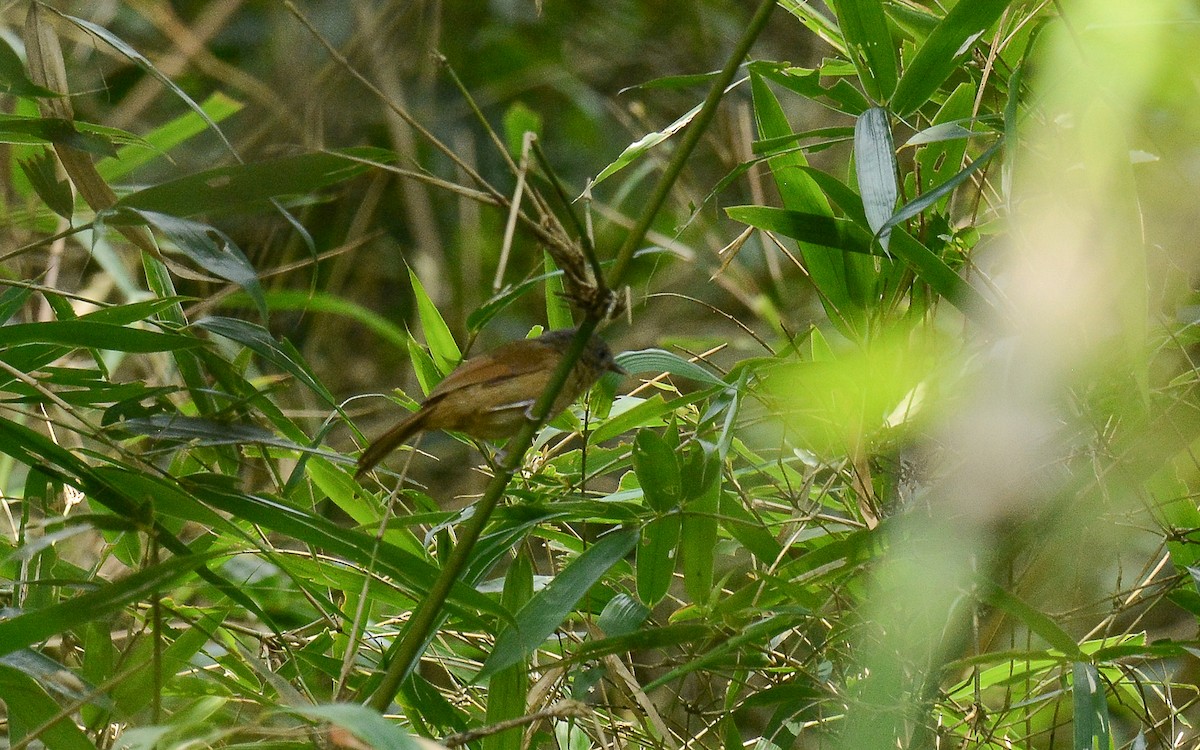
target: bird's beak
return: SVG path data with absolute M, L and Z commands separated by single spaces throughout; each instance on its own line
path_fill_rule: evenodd
M 607 370 L 616 374 L 624 376 L 628 376 L 629 372 L 615 362 L 615 361 L 611 361 L 607 366 Z

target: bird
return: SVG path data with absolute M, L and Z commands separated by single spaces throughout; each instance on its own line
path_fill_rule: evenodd
M 394 450 L 418 433 L 437 430 L 460 432 L 479 439 L 501 439 L 515 434 L 532 416 L 532 407 L 544 390 L 575 336 L 577 328 L 551 330 L 536 338 L 512 341 L 483 354 L 464 361 L 431 391 L 419 408 L 371 443 L 358 459 L 355 477 L 360 478 Z M 547 414 L 548 420 L 560 413 L 608 371 L 623 375 L 629 374 L 616 363 L 606 341 L 593 334 Z

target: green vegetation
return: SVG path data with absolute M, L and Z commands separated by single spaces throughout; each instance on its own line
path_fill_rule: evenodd
M 10 748 L 416 747 L 416 735 L 480 750 L 534 748 L 1174 748 L 1195 744 L 1200 601 L 1196 295 L 1200 16 L 1184 0 L 848 0 L 723 3 L 234 3 L 15 4 L 0 13 L 3 264 L 0 268 L 0 576 L 0 700 Z M 537 329 L 575 326 L 602 331 L 631 377 L 605 376 L 582 401 L 545 426 L 533 420 L 503 447 L 431 433 L 356 481 L 355 458 L 464 358 Z

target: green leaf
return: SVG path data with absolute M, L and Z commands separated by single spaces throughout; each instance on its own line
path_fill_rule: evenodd
M 345 513 L 361 526 L 377 523 L 383 514 L 373 495 L 363 492 L 348 471 L 336 467 L 329 461 L 317 457 L 308 461 L 305 468 L 317 488 Z
M 42 149 L 39 154 L 19 161 L 20 168 L 37 194 L 50 209 L 69 222 L 73 214 L 74 206 L 74 195 L 68 181 L 59 179 L 57 158 L 48 150 Z
M 794 16 L 813 33 L 843 55 L 848 54 L 841 32 L 834 21 L 818 11 L 810 7 L 809 3 L 801 0 L 779 0 L 778 5 Z
M 96 165 L 97 171 L 106 182 L 114 182 L 153 160 L 162 156 L 176 146 L 206 130 L 206 120 L 194 111 L 189 111 L 149 131 L 138 143 L 121 146 L 114 158 L 103 160 Z M 206 99 L 201 106 L 201 110 L 210 122 L 220 122 L 240 111 L 244 105 L 218 91 Z
M 387 161 L 392 157 L 389 151 L 367 147 L 359 147 L 340 151 L 318 152 L 216 168 L 171 180 L 127 194 L 118 200 L 113 209 L 123 209 L 185 217 L 203 213 L 259 210 L 269 205 L 269 199 L 282 196 L 305 195 L 327 186 L 350 179 L 368 170 L 369 166 L 357 160 Z
M 544 252 L 545 301 L 548 327 L 551 330 L 570 328 L 574 326 L 569 305 L 564 292 L 563 275 L 558 270 L 552 258 L 548 252 Z
M 334 397 L 311 372 L 299 353 L 289 344 L 278 341 L 262 326 L 236 319 L 221 317 L 208 317 L 197 322 L 193 325 L 241 344 L 294 377 L 323 399 L 329 405 L 335 405 Z
M 872 254 L 878 252 L 870 234 L 851 220 L 772 207 L 750 205 L 729 207 L 725 211 L 730 218 L 760 229 L 789 237 L 804 243 L 842 252 Z
M 609 177 L 621 170 L 686 127 L 702 108 L 702 104 L 698 104 L 662 130 L 649 133 L 627 146 L 615 160 L 601 170 L 591 182 L 591 187 L 594 188 Z M 725 90 L 725 94 L 747 80 L 743 78 L 730 84 Z
M 61 716 L 63 708 L 44 691 L 42 681 L 34 679 L 11 666 L 0 664 L 0 699 L 5 705 L 8 724 L 6 735 L 6 744 L 26 739 L 32 731 Z M 56 721 L 38 736 L 32 746 L 37 747 L 43 746 L 52 750 L 95 750 L 95 746 L 71 719 Z M 69 672 L 64 672 L 63 678 L 75 679 Z
M 575 605 L 608 570 L 623 559 L 636 545 L 638 537 L 637 529 L 617 529 L 604 536 L 572 562 L 529 601 L 515 616 L 515 623 L 501 632 L 492 651 L 476 679 L 484 679 L 528 656 L 541 645 L 570 614 Z
M 27 75 L 25 66 L 17 52 L 10 46 L 7 40 L 0 38 L 0 92 L 20 97 L 61 97 L 63 93 L 53 91 L 34 83 Z
M 442 373 L 450 373 L 462 360 L 461 352 L 443 317 L 414 271 L 409 267 L 408 272 L 413 292 L 416 299 L 423 334 L 431 355 Z
M 486 715 L 487 724 L 492 725 L 523 716 L 527 713 L 527 698 L 529 689 L 530 675 L 527 664 L 522 661 L 518 662 L 494 674 L 488 681 Z M 502 603 L 509 611 L 518 611 L 527 604 L 533 595 L 533 566 L 526 549 L 522 549 L 505 575 Z M 522 750 L 523 732 L 517 727 L 488 736 L 483 739 L 483 750 Z
M 905 71 L 896 88 L 891 100 L 891 107 L 898 117 L 905 118 L 924 105 L 970 53 L 974 44 L 1011 4 L 1011 0 L 973 0 L 957 3 L 946 15 L 929 36 Z
M 680 515 L 673 513 L 654 518 L 645 526 L 637 549 L 636 566 L 636 586 L 638 598 L 647 606 L 653 606 L 663 599 L 669 590 L 676 568 L 676 554 L 680 541 L 682 524 Z
M 729 387 L 726 383 L 702 365 L 691 362 L 676 354 L 665 350 L 652 348 L 640 350 L 631 350 L 618 353 L 614 357 L 616 363 L 632 374 L 649 373 L 666 373 L 683 377 L 708 386 Z
M 1053 647 L 1057 649 L 1071 659 L 1077 660 L 1085 658 L 1076 641 L 1054 621 L 1050 617 L 1035 609 L 1011 593 L 992 583 L 984 587 L 983 598 L 987 603 L 1010 614 L 1025 625 L 1031 631 L 1044 639 Z
M 209 225 L 154 211 L 131 209 L 127 212 L 115 214 L 107 211 L 100 214 L 121 222 L 129 215 L 156 227 L 170 238 L 177 249 L 199 267 L 220 278 L 242 287 L 253 299 L 260 315 L 265 319 L 267 315 L 267 310 L 257 273 L 240 249 L 226 234 Z
M 611 416 L 589 434 L 588 439 L 589 443 L 598 444 L 618 436 L 631 429 L 638 427 L 659 425 L 663 424 L 662 417 L 676 408 L 677 404 L 665 402 L 660 394 L 655 394 L 649 398 L 619 414 Z
M 972 174 L 987 164 L 1003 144 L 1003 140 L 998 140 L 969 165 L 937 187 L 928 191 L 899 209 L 877 230 L 882 233 L 888 231 L 893 227 L 919 214 L 946 196 L 965 181 Z
M 763 565 L 769 568 L 778 565 L 782 557 L 783 549 L 779 542 L 763 522 L 744 507 L 735 493 L 721 493 L 719 503 L 720 525 Z
M 99 350 L 139 353 L 171 351 L 201 346 L 203 342 L 191 336 L 140 329 L 82 319 L 0 326 L 0 348 L 32 343 L 55 344 Z
M 682 483 L 679 464 L 674 452 L 663 437 L 652 430 L 640 429 L 635 437 L 632 452 L 633 464 L 647 504 L 655 512 L 661 514 L 677 508 L 682 498 Z
M 204 554 L 182 555 L 142 569 L 124 578 L 64 602 L 33 611 L 28 611 L 6 620 L 0 620 L 0 654 L 7 654 L 69 630 L 91 620 L 114 614 L 130 604 L 144 599 L 162 590 L 219 553 L 215 551 Z
M 762 618 L 741 629 L 738 633 L 727 637 L 719 638 L 714 646 L 694 659 L 673 669 L 643 686 L 643 690 L 649 691 L 720 661 L 744 646 L 755 649 L 768 642 L 777 635 L 795 626 L 809 616 L 790 612 L 781 614 L 772 614 Z
M 539 136 L 542 132 L 543 122 L 541 115 L 518 100 L 512 104 L 505 112 L 503 119 L 503 127 L 506 145 L 513 160 L 518 160 L 524 147 L 524 134 L 529 131 Z
M 823 72 L 818 69 L 787 67 L 764 62 L 751 63 L 751 71 L 805 98 L 844 114 L 856 117 L 873 105 L 856 87 L 839 77 L 830 87 L 823 84 Z
M 63 144 L 99 156 L 113 156 L 116 152 L 114 141 L 130 144 L 142 144 L 141 140 L 132 134 L 120 130 L 77 121 L 48 117 L 33 117 L 17 115 L 0 115 L 0 142 L 17 145 L 38 144 L 46 145 Z
M 331 293 L 319 291 L 278 289 L 265 291 L 264 296 L 268 309 L 272 311 L 302 311 L 308 313 L 323 313 L 345 317 L 361 325 L 385 341 L 403 351 L 407 351 L 408 338 L 405 330 L 379 314 L 355 302 Z M 220 301 L 221 307 L 237 307 L 253 304 L 246 294 L 236 293 Z
M 50 9 L 75 25 L 109 44 L 157 80 L 200 116 L 212 131 L 213 130 L 231 152 L 236 151 L 226 137 L 204 110 L 192 99 L 168 76 L 156 68 L 147 58 L 121 39 L 97 24 Z
M 597 619 L 597 625 L 609 638 L 630 634 L 638 631 L 650 616 L 651 610 L 646 606 L 624 593 L 619 593 L 608 602 Z
M 948 140 L 933 140 L 932 136 L 921 143 L 915 155 L 920 179 L 918 193 L 923 195 L 948 179 L 960 169 L 968 145 L 967 136 Z M 940 128 L 967 130 L 960 123 L 969 123 L 975 90 L 973 85 L 965 83 L 957 87 L 947 99 L 934 117 L 930 128 L 908 140 L 911 145 L 917 137 Z M 944 198 L 936 204 L 939 211 L 944 209 L 949 199 Z
M 858 71 L 860 79 L 867 93 L 878 102 L 886 101 L 895 89 L 898 76 L 896 46 L 891 37 L 881 0 L 830 0 L 829 4 L 836 13 L 841 31 L 850 57 Z
M 715 453 L 711 454 L 697 451 L 686 465 L 687 476 L 696 482 L 690 490 L 688 499 L 683 503 L 682 537 L 680 548 L 685 589 L 691 602 L 702 605 L 708 602 L 712 594 L 718 526 L 719 502 L 722 486 L 719 459 Z
M 871 229 L 877 236 L 882 247 L 886 252 L 889 242 L 889 235 L 886 226 L 894 211 L 899 194 L 896 175 L 895 151 L 887 111 L 879 107 L 873 107 L 865 112 L 856 120 L 854 148 L 855 169 L 866 218 Z
M 1094 665 L 1077 660 L 1072 667 L 1072 692 L 1073 702 L 1074 746 L 1075 750 L 1108 750 L 1112 747 L 1110 736 L 1110 721 L 1104 684 Z
M 311 719 L 331 723 L 347 730 L 373 750 L 423 750 L 423 746 L 411 735 L 395 723 L 386 719 L 378 712 L 364 705 L 356 704 L 337 703 L 311 706 L 297 706 L 285 707 L 281 710 Z

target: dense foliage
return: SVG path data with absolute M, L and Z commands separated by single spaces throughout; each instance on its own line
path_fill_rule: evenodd
M 473 748 L 1180 747 L 1196 743 L 1200 530 L 1195 305 L 1199 11 L 1185 0 L 781 0 L 755 8 L 723 3 L 261 3 L 14 3 L 0 12 L 4 243 L 0 282 L 0 479 L 4 502 L 0 690 L 11 747 L 413 747 L 415 734 Z M 500 446 L 432 433 L 357 480 L 358 449 L 409 410 L 466 356 L 539 329 L 599 325 L 631 377 L 607 376 L 565 414 Z

